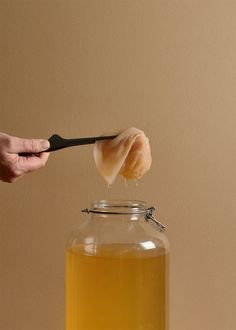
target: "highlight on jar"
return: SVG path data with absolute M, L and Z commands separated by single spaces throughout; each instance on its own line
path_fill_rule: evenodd
M 154 207 L 149 207 L 144 201 L 107 200 L 93 201 L 90 207 L 82 210 L 85 214 L 82 221 L 70 234 L 67 242 L 66 279 L 66 330 L 168 330 L 169 298 L 168 292 L 169 284 L 169 243 L 164 231 L 164 226 L 154 217 Z

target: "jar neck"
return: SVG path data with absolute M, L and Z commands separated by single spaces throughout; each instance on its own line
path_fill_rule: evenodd
M 137 220 L 144 217 L 146 221 L 151 220 L 161 231 L 165 231 L 165 226 L 154 217 L 153 212 L 156 209 L 153 207 L 148 207 L 144 201 L 132 200 L 103 200 L 99 201 L 93 201 L 90 209 L 87 208 L 82 210 L 82 212 L 92 213 L 93 217 L 99 218 L 110 217 L 114 218 L 116 217 L 119 219 L 121 215 L 124 218 L 131 220 Z
M 99 214 L 103 215 L 107 214 L 112 215 L 142 215 L 146 213 L 147 207 L 146 203 L 144 201 L 132 200 L 103 200 L 99 201 L 93 201 L 91 205 L 91 209 L 90 211 L 95 214 Z

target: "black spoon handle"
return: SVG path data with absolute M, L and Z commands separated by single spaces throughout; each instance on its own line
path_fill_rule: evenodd
M 97 141 L 99 140 L 103 140 L 112 139 L 116 137 L 118 135 L 108 136 L 93 137 L 81 138 L 67 139 L 63 138 L 56 134 L 54 134 L 49 138 L 50 148 L 47 150 L 46 151 L 48 152 L 57 150 L 73 146 L 82 145 L 93 144 Z
M 113 139 L 114 138 L 118 135 L 106 136 L 92 137 L 82 138 L 66 139 L 62 137 L 57 134 L 53 134 L 48 140 L 50 144 L 50 145 L 49 149 L 48 149 L 43 152 L 50 152 L 62 149 L 73 146 L 81 145 L 94 144 L 96 141 L 101 140 Z M 28 153 L 19 153 L 19 156 L 31 156 L 36 154 Z

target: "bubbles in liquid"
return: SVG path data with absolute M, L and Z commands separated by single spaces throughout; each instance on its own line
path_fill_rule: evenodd
M 135 186 L 138 187 L 139 186 L 139 182 L 136 178 L 135 180 Z
M 124 178 L 124 185 L 126 189 L 128 186 L 128 182 L 126 178 Z

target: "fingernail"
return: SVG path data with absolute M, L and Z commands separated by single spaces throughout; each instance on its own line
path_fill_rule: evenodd
M 50 145 L 49 141 L 45 140 L 41 140 L 41 143 L 40 141 L 42 149 L 45 150 L 49 148 L 50 146 Z

